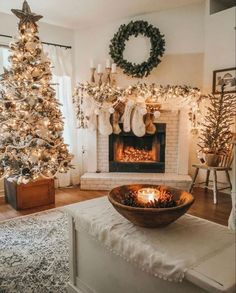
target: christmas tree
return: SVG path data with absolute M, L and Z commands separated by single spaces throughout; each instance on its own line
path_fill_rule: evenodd
M 234 95 L 224 93 L 224 86 L 223 84 L 221 93 L 217 95 L 209 95 L 209 105 L 207 108 L 207 114 L 204 118 L 203 128 L 201 132 L 199 147 L 200 147 L 203 153 L 209 153 L 219 155 L 226 155 L 230 145 L 232 141 L 233 135 L 231 129 L 231 127 L 234 123 L 233 119 L 236 114 L 236 96 Z
M 55 177 L 58 172 L 64 173 L 72 167 L 71 164 L 72 155 L 69 154 L 67 146 L 63 140 L 63 118 L 60 110 L 60 106 L 51 82 L 52 75 L 51 70 L 51 63 L 47 56 L 43 51 L 42 44 L 38 36 L 38 28 L 36 22 L 43 17 L 32 13 L 28 3 L 24 1 L 22 10 L 11 9 L 12 11 L 20 20 L 18 27 L 19 34 L 10 44 L 10 55 L 9 60 L 11 65 L 9 69 L 5 69 L 0 79 L 1 90 L 0 91 L 0 178 L 7 177 L 12 177 L 16 179 L 18 183 L 26 183 L 33 179 L 42 178 L 50 178 Z

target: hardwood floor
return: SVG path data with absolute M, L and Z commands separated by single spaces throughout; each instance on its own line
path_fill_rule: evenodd
M 102 196 L 107 195 L 108 191 L 86 191 L 82 190 L 78 187 L 74 187 L 72 188 L 63 188 L 56 190 L 56 200 L 55 204 L 25 210 L 17 211 L 13 209 L 10 205 L 5 203 L 4 197 L 0 197 L 0 221 L 34 213 L 50 209 L 67 205 L 86 200 Z M 231 199 L 230 195 L 223 193 L 219 194 L 219 203 L 216 205 L 213 204 L 213 196 L 211 190 L 205 193 L 203 188 L 194 188 L 193 194 L 195 198 L 195 202 L 189 211 L 189 214 L 209 220 L 223 225 L 228 225 L 228 219 L 231 209 Z
M 5 203 L 5 201 L 4 197 L 0 197 L 0 221 L 3 220 L 11 219 L 12 218 L 30 214 L 47 210 L 67 205 L 86 200 L 106 195 L 108 191 L 86 191 L 82 190 L 81 191 L 79 187 L 74 187 L 70 188 L 61 188 L 56 190 L 55 203 L 50 205 L 43 206 L 36 208 L 32 208 L 24 210 L 17 211 L 12 207 L 8 204 Z
M 227 226 L 228 224 L 228 219 L 231 211 L 232 205 L 231 198 L 230 194 L 223 193 L 219 193 L 218 202 L 217 206 L 213 204 L 213 192 L 209 189 L 206 193 L 203 188 L 197 187 L 195 187 L 193 192 L 194 198 L 195 196 L 195 201 L 191 208 L 189 209 L 188 213 L 201 218 L 221 224 Z

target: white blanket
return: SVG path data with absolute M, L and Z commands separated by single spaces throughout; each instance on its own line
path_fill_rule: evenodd
M 107 197 L 103 197 L 65 207 L 65 209 L 74 219 L 77 230 L 81 229 L 86 231 L 103 245 L 113 252 L 139 268 L 155 276 L 171 281 L 182 281 L 184 274 L 187 270 L 196 266 L 200 263 L 224 249 L 234 244 L 234 233 L 223 226 L 195 217 L 188 215 L 183 216 L 174 223 L 164 228 L 151 229 L 143 228 L 134 225 L 127 220 L 118 213 L 109 202 Z

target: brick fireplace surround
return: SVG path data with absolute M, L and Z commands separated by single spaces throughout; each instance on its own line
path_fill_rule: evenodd
M 94 130 L 94 132 L 88 131 L 87 136 L 87 145 L 85 145 L 85 159 L 90 162 L 87 168 L 88 172 L 81 176 L 81 189 L 86 190 L 108 190 L 117 186 L 125 184 L 132 184 L 136 183 L 149 184 L 162 184 L 180 188 L 187 189 L 191 181 L 191 177 L 188 175 L 189 141 L 190 124 L 188 118 L 188 111 L 187 109 L 179 111 L 175 111 L 165 110 L 161 111 L 161 117 L 154 123 L 166 123 L 166 138 L 165 161 L 165 173 L 137 173 L 109 172 L 109 140 L 108 136 L 103 136 Z

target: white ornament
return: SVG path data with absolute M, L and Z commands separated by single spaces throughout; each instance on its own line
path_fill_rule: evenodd
M 154 117 L 157 118 L 159 118 L 161 115 L 160 111 L 155 111 L 154 113 Z
M 100 109 L 96 108 L 95 107 L 94 113 L 97 115 L 101 114 L 100 113 Z
M 109 109 L 109 113 L 112 114 L 115 112 L 114 108 L 112 107 L 110 108 Z

